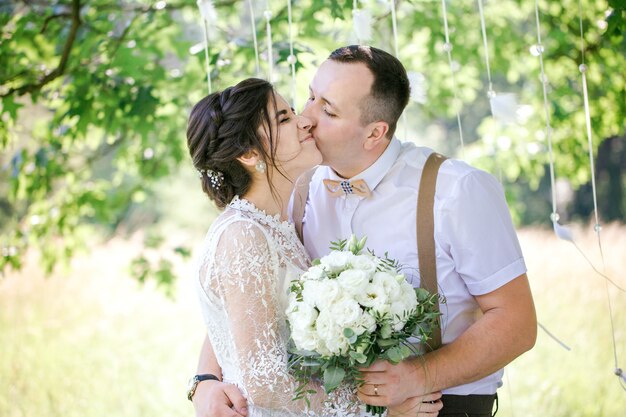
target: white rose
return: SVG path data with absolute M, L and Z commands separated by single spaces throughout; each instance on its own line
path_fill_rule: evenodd
M 357 336 L 358 336 L 366 332 L 373 333 L 376 329 L 376 322 L 373 316 L 367 312 L 363 311 L 355 321 L 348 326 L 353 329 Z
M 317 319 L 318 313 L 316 309 L 308 304 L 303 302 L 296 302 L 291 304 L 290 305 L 287 314 L 292 330 L 293 331 L 300 329 L 312 328 L 315 321 Z
M 301 276 L 301 280 L 320 280 L 325 277 L 325 273 L 323 268 L 319 266 L 312 266 Z
M 378 312 L 383 313 L 387 312 L 389 307 L 387 304 L 388 302 L 388 298 L 385 289 L 381 283 L 372 282 L 367 285 L 364 292 L 358 295 L 357 296 L 357 301 L 362 305 L 373 309 Z
M 380 285 L 384 288 L 387 295 L 389 299 L 394 300 L 400 297 L 402 293 L 402 289 L 400 284 L 397 279 L 397 275 L 386 272 L 376 272 L 373 277 L 372 281 L 376 284 Z
M 379 260 L 377 258 L 370 255 L 362 254 L 364 255 L 358 255 L 353 257 L 351 261 L 352 268 L 361 270 L 366 271 L 369 275 L 375 272 L 379 264 Z
M 363 293 L 363 292 L 369 283 L 369 279 L 368 275 L 365 271 L 356 269 L 351 269 L 344 271 L 338 276 L 337 280 L 340 286 L 351 295 L 355 295 Z
M 333 318 L 335 324 L 340 327 L 344 328 L 353 323 L 358 319 L 362 312 L 360 305 L 354 300 L 350 298 L 340 298 L 331 305 L 329 311 Z
M 314 351 L 318 348 L 319 342 L 319 337 L 315 329 L 296 329 L 290 334 L 298 350 L 303 350 Z
M 402 296 L 403 301 L 407 308 L 407 310 L 411 311 L 415 309 L 418 304 L 416 295 L 413 286 L 405 281 L 401 286 Z
M 325 256 L 320 259 L 320 264 L 324 269 L 330 273 L 334 273 L 339 272 L 347 268 L 351 260 L 355 256 L 351 253 L 346 251 L 332 251 L 331 253 Z
M 343 336 L 343 328 L 336 325 L 333 315 L 330 310 L 321 311 L 316 321 L 316 328 L 318 336 L 332 353 L 338 353 L 338 344 L 337 340 Z
M 394 330 L 397 331 L 401 330 L 404 326 L 408 317 L 410 310 L 405 303 L 404 300 L 399 300 L 392 303 L 390 308 L 390 312 L 392 323 L 391 323 Z
M 327 279 L 320 281 L 315 281 L 319 283 L 317 290 L 316 299 L 316 305 L 320 310 L 327 309 L 341 296 L 342 290 L 339 284 L 336 279 Z
M 345 354 L 348 350 L 350 345 L 349 340 L 342 334 L 335 338 L 325 341 L 327 347 L 330 352 L 336 355 L 341 355 Z
M 321 282 L 312 280 L 303 281 L 302 298 L 305 303 L 312 307 L 317 307 L 317 300 L 320 292 Z

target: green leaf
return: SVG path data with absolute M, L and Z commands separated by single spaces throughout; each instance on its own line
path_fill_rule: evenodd
M 330 366 L 325 369 L 323 376 L 323 383 L 326 393 L 329 393 L 339 386 L 343 380 L 345 376 L 345 370 L 337 366 Z

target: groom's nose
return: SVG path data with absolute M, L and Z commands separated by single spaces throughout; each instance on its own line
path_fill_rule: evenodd
M 307 101 L 301 113 L 301 116 L 305 117 L 310 120 L 311 126 L 309 127 L 314 127 L 316 124 L 316 113 L 314 109 L 314 103 Z

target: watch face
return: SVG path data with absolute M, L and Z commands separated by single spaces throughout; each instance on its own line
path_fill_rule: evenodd
M 198 381 L 197 380 L 197 376 L 195 376 L 191 378 L 190 379 L 188 382 L 188 388 L 187 386 L 188 391 L 190 391 Z

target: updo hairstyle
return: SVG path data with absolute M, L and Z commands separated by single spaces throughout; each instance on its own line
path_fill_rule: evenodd
M 272 124 L 268 110 L 268 102 L 276 108 L 275 93 L 271 84 L 265 80 L 249 78 L 232 87 L 206 96 L 193 107 L 189 119 L 187 131 L 187 143 L 194 167 L 200 172 L 202 189 L 220 208 L 224 208 L 237 195 L 244 195 L 250 188 L 252 181 L 251 175 L 237 159 L 251 150 L 256 150 L 267 164 L 274 166 L 275 143 L 271 130 Z M 259 135 L 259 126 L 264 126 L 268 141 Z M 269 169 L 266 173 L 269 182 Z

